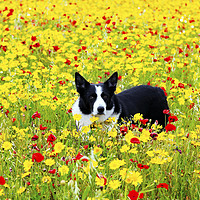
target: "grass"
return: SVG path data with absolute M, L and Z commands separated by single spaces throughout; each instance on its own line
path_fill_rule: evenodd
M 0 199 L 83 199 L 91 200 L 98 199 L 184 199 L 191 200 L 200 198 L 200 187 L 199 183 L 200 175 L 200 126 L 199 103 L 199 54 L 200 50 L 199 35 L 199 1 L 193 1 L 161 1 L 75 1 L 5 1 L 0 2 L 0 133 Z M 171 115 L 177 117 L 178 121 L 170 122 L 175 130 L 160 131 L 158 126 L 149 126 L 141 128 L 141 116 L 136 115 L 139 127 L 133 128 L 130 122 L 126 122 L 121 126 L 115 125 L 113 130 L 109 131 L 101 124 L 97 124 L 92 128 L 87 127 L 80 132 L 76 131 L 75 120 L 72 116 L 70 109 L 78 97 L 74 82 L 74 75 L 77 70 L 82 75 L 91 82 L 105 81 L 116 70 L 120 75 L 116 93 L 136 85 L 145 84 L 160 87 L 166 92 Z M 160 132 L 154 139 L 150 134 Z

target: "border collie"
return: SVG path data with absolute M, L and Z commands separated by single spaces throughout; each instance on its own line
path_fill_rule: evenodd
M 169 109 L 168 105 L 164 91 L 160 88 L 147 85 L 142 85 L 133 87 L 115 95 L 114 92 L 115 92 L 118 79 L 118 73 L 116 72 L 106 81 L 104 83 L 94 84 L 90 83 L 77 72 L 75 74 L 75 82 L 77 91 L 80 95 L 79 97 L 72 107 L 72 115 L 81 114 L 82 116 L 81 120 L 76 123 L 78 129 L 81 129 L 81 127 L 90 125 L 92 123 L 90 119 L 94 116 L 98 117 L 98 122 L 103 122 L 110 117 L 115 117 L 118 121 L 119 124 L 122 119 L 129 120 L 137 113 L 143 114 L 143 118 L 151 119 L 152 124 L 157 121 L 164 128 L 167 122 L 168 115 L 163 114 L 163 110 Z

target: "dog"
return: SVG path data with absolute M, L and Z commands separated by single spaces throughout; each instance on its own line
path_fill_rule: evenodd
M 142 85 L 133 87 L 122 92 L 118 94 L 115 94 L 118 78 L 118 73 L 116 72 L 111 75 L 110 78 L 103 83 L 93 84 L 90 83 L 83 77 L 77 72 L 75 74 L 75 83 L 77 91 L 80 95 L 79 97 L 72 107 L 72 115 L 81 114 L 82 118 L 78 121 L 76 121 L 76 125 L 79 130 L 84 126 L 88 126 L 92 124 L 91 118 L 94 116 L 98 117 L 98 122 L 102 122 L 106 121 L 109 117 L 115 117 L 119 124 L 123 120 L 130 120 L 137 113 L 142 114 L 144 119 L 151 119 L 151 122 L 157 122 L 164 128 L 167 122 L 168 117 L 163 113 L 163 110 L 169 110 L 168 103 L 165 95 L 163 90 L 158 87 L 154 87 L 147 85 Z

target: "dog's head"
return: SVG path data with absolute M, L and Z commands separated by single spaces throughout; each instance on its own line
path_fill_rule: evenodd
M 116 71 L 108 80 L 103 83 L 96 84 L 92 84 L 90 83 L 77 72 L 75 74 L 75 82 L 77 90 L 77 91 L 80 95 L 79 107 L 80 106 L 81 107 L 81 111 L 85 114 L 91 114 L 95 116 L 100 115 L 106 115 L 108 111 L 112 109 L 113 107 L 113 101 L 114 91 L 115 93 L 118 77 L 118 75 Z

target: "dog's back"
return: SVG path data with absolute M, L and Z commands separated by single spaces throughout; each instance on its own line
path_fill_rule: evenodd
M 130 89 L 124 91 L 116 95 L 118 101 L 122 108 L 122 112 L 120 116 L 120 118 L 128 119 L 129 118 L 133 116 L 137 113 L 139 113 L 143 114 L 143 117 L 148 119 L 152 119 L 152 122 L 154 122 L 158 119 L 158 123 L 164 127 L 165 127 L 167 120 L 168 116 L 167 118 L 165 114 L 163 114 L 163 110 L 168 109 L 169 109 L 167 101 L 164 92 L 161 88 L 149 86 L 147 85 L 140 85 L 142 86 L 137 86 Z

